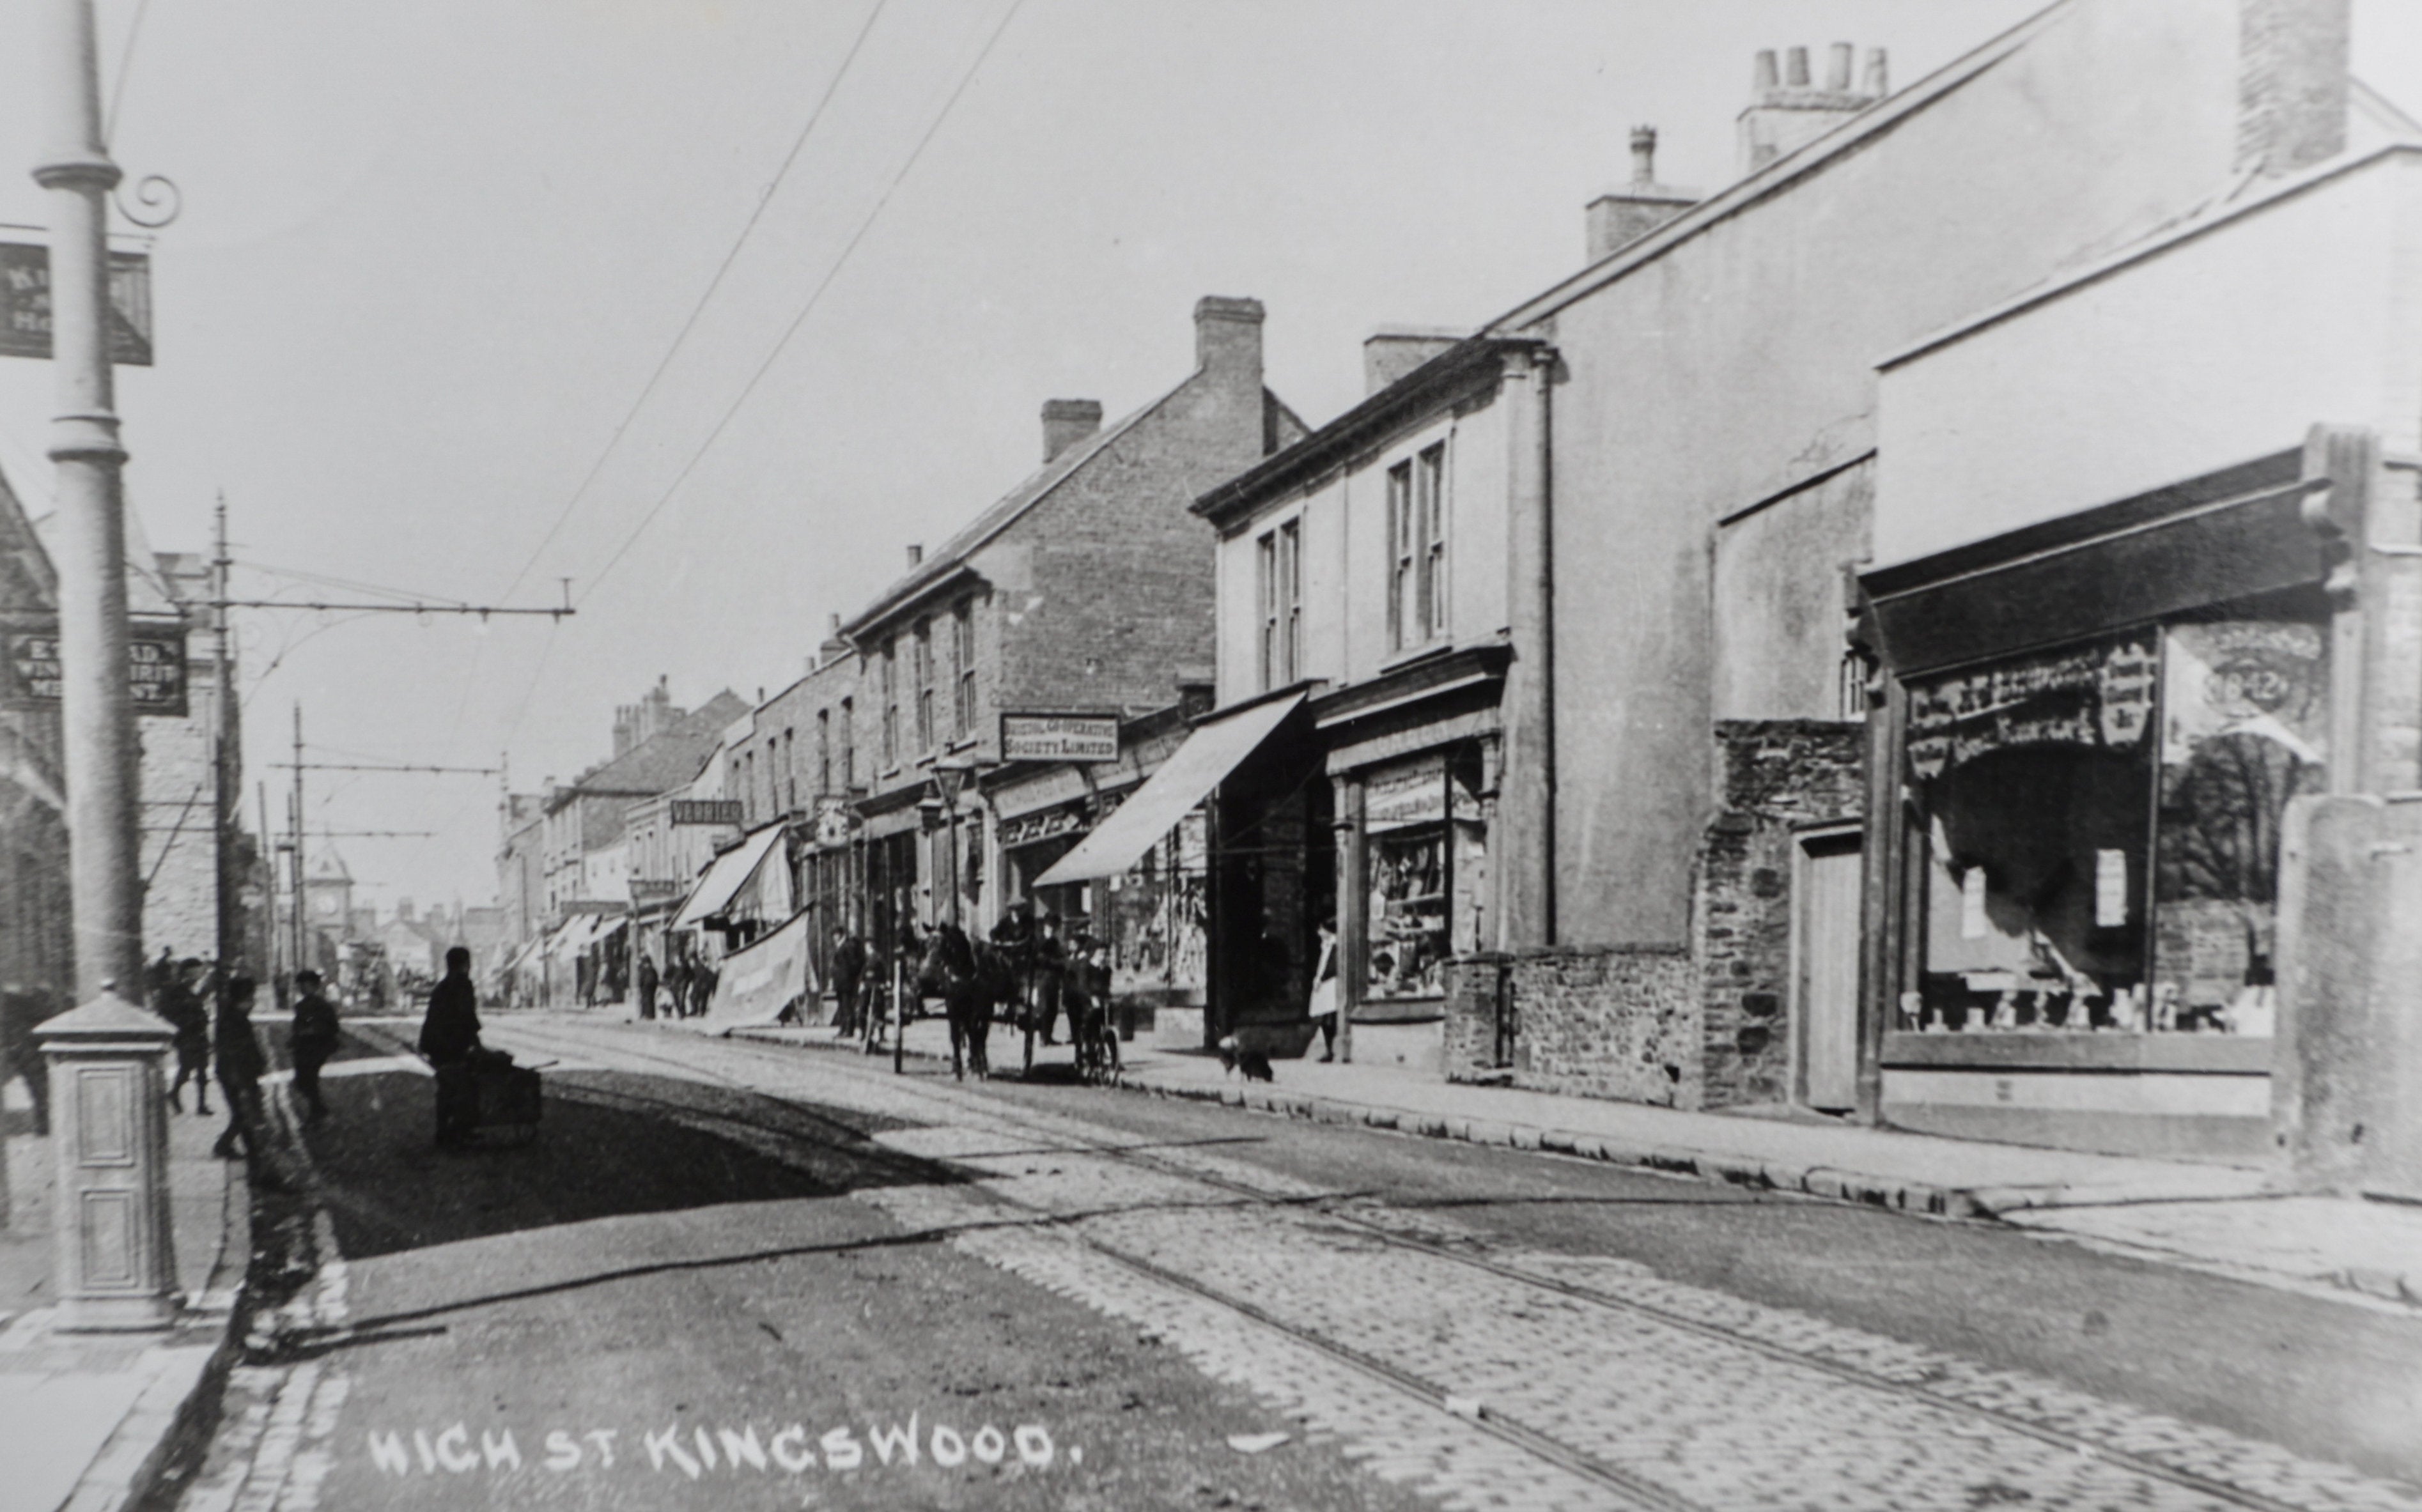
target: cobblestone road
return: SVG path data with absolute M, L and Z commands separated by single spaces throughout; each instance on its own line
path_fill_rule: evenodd
M 2250 1440 L 2095 1398 L 2054 1383 L 1659 1278 L 1637 1265 L 1492 1248 L 1453 1222 L 1334 1192 L 1198 1147 L 1134 1148 L 1112 1130 L 798 1052 L 580 1033 L 584 1052 L 667 1071 L 662 1056 L 776 1098 L 792 1093 L 914 1125 L 881 1136 L 904 1153 L 949 1162 L 980 1177 L 964 1185 L 895 1187 L 857 1193 L 912 1229 L 949 1231 L 957 1247 L 1172 1342 L 1210 1375 L 1245 1387 L 1341 1441 L 1376 1473 L 1459 1507 L 2156 1508 L 2422 1508 L 2414 1492 Z M 745 1143 L 758 1137 L 737 1124 L 717 1131 Z M 567 1043 L 550 1030 L 531 1045 Z

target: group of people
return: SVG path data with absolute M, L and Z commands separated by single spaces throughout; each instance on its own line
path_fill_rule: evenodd
M 269 1062 L 253 1018 L 259 984 L 239 972 L 213 983 L 214 968 L 196 957 L 177 960 L 165 950 L 146 973 L 150 1008 L 171 1025 L 177 1068 L 165 1097 L 173 1112 L 184 1113 L 183 1091 L 191 1083 L 197 1115 L 211 1116 L 210 1083 L 214 1072 L 228 1120 L 212 1149 L 220 1159 L 244 1158 L 254 1165 L 256 1180 L 272 1188 L 280 1184 L 275 1173 L 260 1163 L 267 1148 L 260 1084 Z M 292 1016 L 287 1036 L 292 1084 L 307 1124 L 316 1124 L 330 1115 L 320 1087 L 321 1071 L 337 1048 L 339 1036 L 338 1009 L 324 993 L 321 974 L 307 968 L 294 973 Z M 214 1015 L 210 1005 L 214 994 L 219 1004 Z
M 663 1017 L 673 1019 L 696 1018 L 706 1014 L 719 979 L 719 974 L 710 963 L 676 957 L 661 978 L 652 958 L 644 951 L 639 952 L 634 975 L 637 993 L 637 1006 L 639 1019 L 653 1020 L 659 1016 L 659 993 L 661 990 Z

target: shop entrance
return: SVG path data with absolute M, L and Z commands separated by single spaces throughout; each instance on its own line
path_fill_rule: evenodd
M 1792 929 L 1791 1020 L 1800 1034 L 1801 1099 L 1810 1107 L 1828 1112 L 1848 1111 L 1854 1105 L 1859 1041 L 1858 1012 L 1862 868 L 1861 836 L 1855 829 L 1805 834 L 1798 844 Z

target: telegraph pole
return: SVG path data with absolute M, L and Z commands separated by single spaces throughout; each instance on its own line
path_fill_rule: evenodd
M 144 992 L 137 818 L 138 783 L 130 697 L 121 475 L 123 460 L 108 348 L 107 196 L 121 176 L 102 140 L 94 22 L 90 0 L 43 0 L 52 86 L 49 126 L 53 144 L 31 176 L 52 197 L 51 295 L 57 404 L 48 454 L 55 462 L 64 765 L 71 777 L 68 798 L 76 995 L 87 1000 L 111 982 L 127 1001 L 140 1003 Z
M 236 874 L 233 841 L 238 830 L 235 756 L 240 738 L 236 724 L 230 613 L 227 602 L 231 562 L 228 554 L 226 499 L 223 491 L 217 498 L 214 513 L 213 596 L 214 603 L 213 833 L 215 849 L 215 947 L 220 992 L 224 992 L 244 950 L 237 916 L 241 883 Z M 257 971 L 257 963 L 244 963 Z
M 306 874 L 304 848 L 305 815 L 303 727 L 299 701 L 293 706 L 292 720 L 293 766 L 291 802 L 292 850 L 291 861 L 292 954 L 291 971 L 299 971 L 312 965 L 307 951 L 307 931 L 304 889 Z

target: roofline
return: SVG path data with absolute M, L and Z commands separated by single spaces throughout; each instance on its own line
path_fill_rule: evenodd
M 1219 526 L 1338 463 L 1343 458 L 1363 448 L 1379 434 L 1400 428 L 1408 418 L 1436 405 L 1447 395 L 1489 374 L 1508 352 L 1545 346 L 1537 337 L 1482 334 L 1462 340 L 1416 367 L 1318 429 L 1200 496 L 1189 507 L 1192 513 Z
M 1880 373 L 1964 339 L 2008 320 L 2287 201 L 2396 156 L 2422 160 L 2422 143 L 2391 142 L 2361 154 L 2336 159 L 2275 181 L 2262 192 L 2165 228 L 2096 260 L 1975 313 L 1878 358 L 1873 366 Z
M 1046 499 L 1117 440 L 1208 371 L 1199 365 L 1186 379 L 1083 443 L 1086 452 L 992 525 L 942 554 L 930 558 L 883 591 L 873 602 L 840 626 L 840 637 L 856 647 L 857 637 L 868 629 L 893 617 L 924 595 L 933 584 L 967 566 L 967 558 Z
M 867 652 L 857 644 L 858 636 L 909 616 L 936 599 L 965 585 L 968 581 L 983 582 L 984 577 L 962 555 L 950 563 L 948 569 L 903 592 L 878 607 L 863 612 L 857 619 L 843 623 L 840 634 L 858 655 Z
M 1852 151 L 1997 65 L 2076 8 L 2080 0 L 2055 0 L 2049 6 L 1895 95 L 1891 95 L 1821 135 L 1753 172 L 1656 229 L 1518 305 L 1484 326 L 1483 333 L 1528 327 L 1664 256 L 1668 251 L 1790 187 L 1795 182 Z

